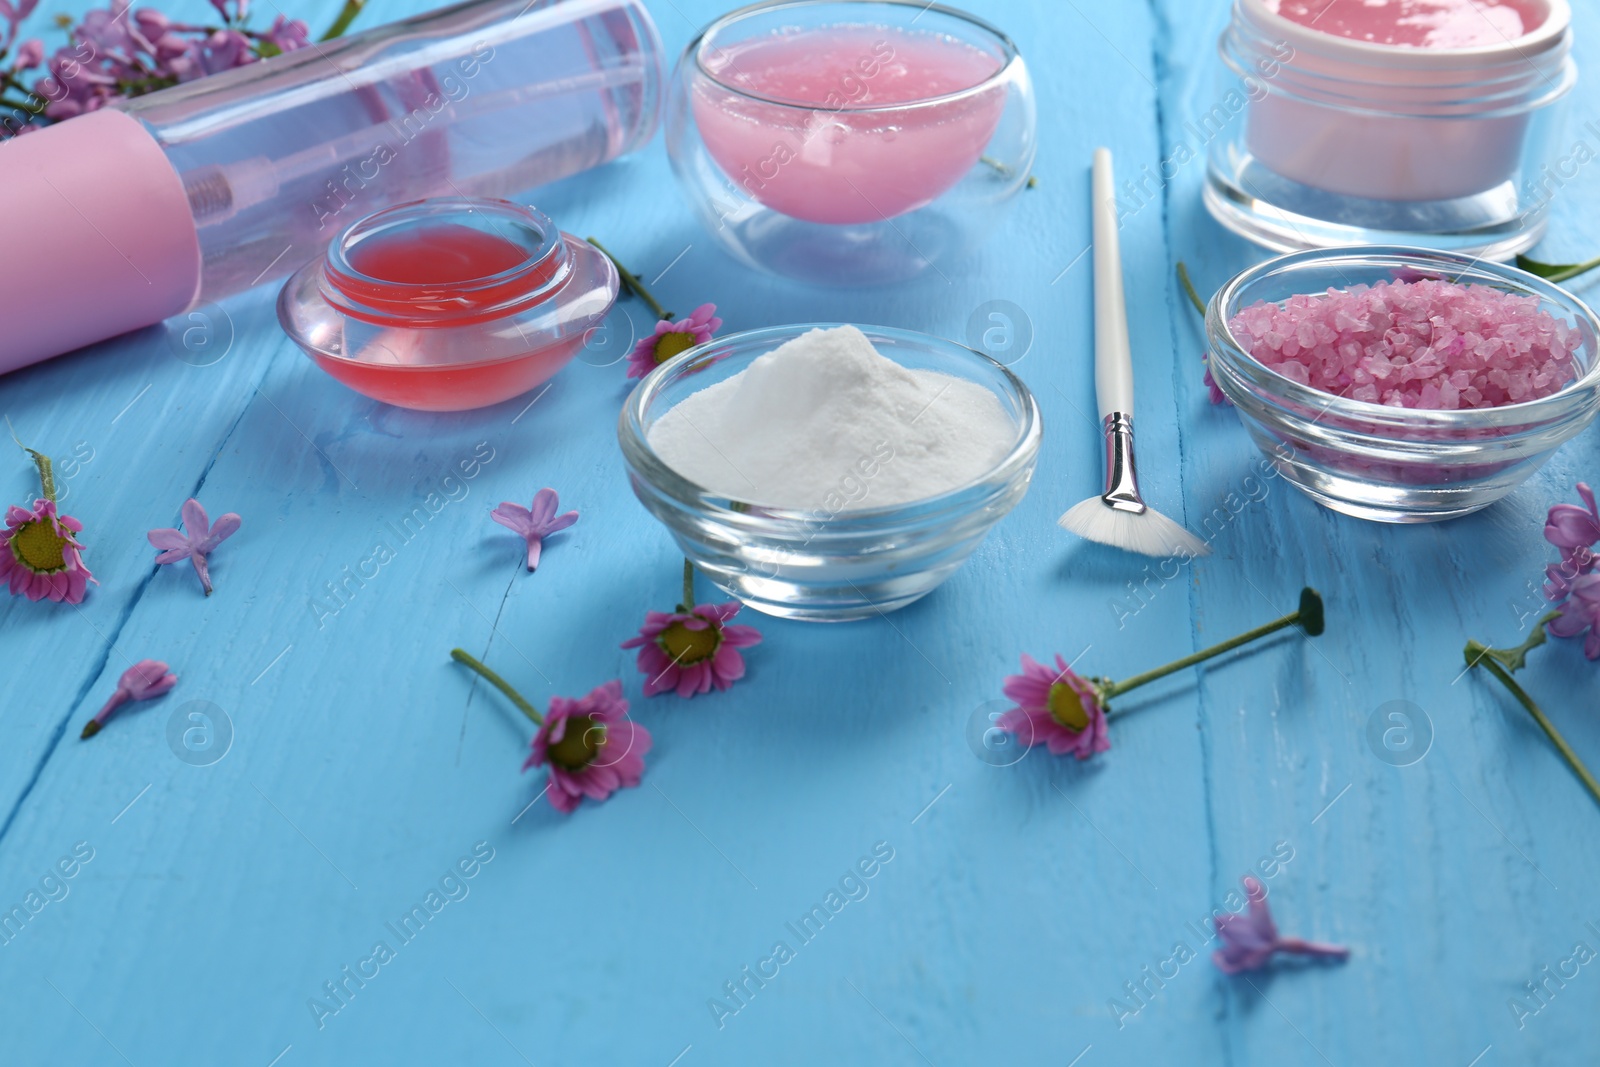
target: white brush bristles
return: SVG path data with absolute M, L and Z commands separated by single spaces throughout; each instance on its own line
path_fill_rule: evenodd
M 1206 543 L 1172 520 L 1150 508 L 1138 514 L 1111 507 L 1100 497 L 1092 497 L 1075 505 L 1059 518 L 1058 524 L 1070 532 L 1089 540 L 1152 557 L 1186 556 L 1190 558 L 1208 555 L 1210 550 Z

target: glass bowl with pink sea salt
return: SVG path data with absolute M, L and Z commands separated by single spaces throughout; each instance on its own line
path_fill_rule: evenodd
M 1402 523 L 1435 521 L 1471 513 L 1504 497 L 1593 420 L 1600 407 L 1599 323 L 1588 305 L 1559 286 L 1509 266 L 1457 255 L 1392 245 L 1291 253 L 1240 273 L 1211 299 L 1207 314 L 1210 373 L 1255 440 L 1289 481 L 1329 508 L 1362 518 Z
M 686 48 L 673 75 L 667 109 L 666 136 L 669 156 L 683 193 L 708 230 L 731 254 L 748 265 L 817 285 L 852 287 L 891 283 L 949 266 L 993 232 L 1002 210 L 1027 183 L 1035 152 L 1036 101 L 1026 66 L 1014 43 L 1002 31 L 972 15 L 925 0 L 769 0 L 725 14 L 705 28 Z

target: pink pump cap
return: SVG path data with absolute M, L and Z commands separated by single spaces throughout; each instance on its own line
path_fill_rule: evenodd
M 0 188 L 18 209 L 8 215 L 0 241 L 16 271 L 0 338 L 0 374 L 156 322 L 187 309 L 198 293 L 201 262 L 198 238 L 182 181 L 154 138 L 139 121 L 116 109 L 102 109 L 0 144 Z

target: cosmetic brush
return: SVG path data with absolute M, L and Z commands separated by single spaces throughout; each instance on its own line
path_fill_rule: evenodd
M 1208 555 L 1208 545 L 1177 523 L 1147 506 L 1139 493 L 1134 456 L 1132 362 L 1124 294 L 1111 152 L 1103 148 L 1095 151 L 1092 175 L 1092 213 L 1095 315 L 1095 371 L 1096 393 L 1106 444 L 1106 477 L 1104 494 L 1079 502 L 1057 520 L 1064 529 L 1087 539 L 1149 556 Z

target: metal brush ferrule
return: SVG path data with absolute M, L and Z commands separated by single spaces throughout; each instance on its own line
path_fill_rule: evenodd
M 1114 411 L 1103 420 L 1106 448 L 1106 486 L 1101 500 L 1109 507 L 1134 514 L 1143 514 L 1147 509 L 1138 489 L 1134 452 L 1133 421 L 1131 414 Z

